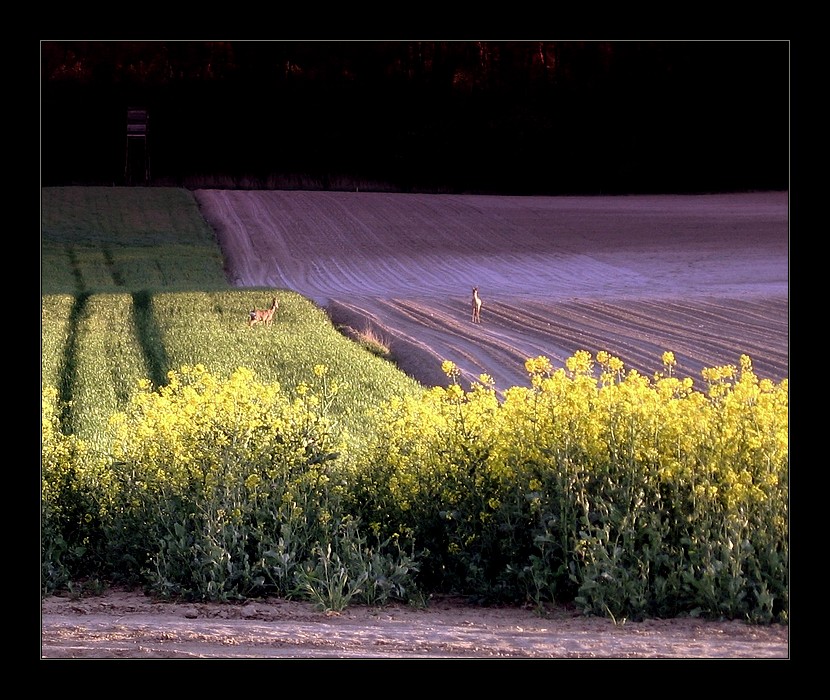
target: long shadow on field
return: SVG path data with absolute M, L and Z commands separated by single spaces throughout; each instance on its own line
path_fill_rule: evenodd
M 74 420 L 73 404 L 72 400 L 77 367 L 77 349 L 79 320 L 83 315 L 90 296 L 90 292 L 81 292 L 75 298 L 69 317 L 69 326 L 66 343 L 63 353 L 63 366 L 58 376 L 60 377 L 59 395 L 61 410 L 59 419 L 63 432 L 72 432 Z
M 118 269 L 111 251 L 108 246 L 102 246 L 102 253 L 109 270 L 114 283 L 119 287 L 125 286 L 123 277 Z
M 166 384 L 169 367 L 169 360 L 163 342 L 161 330 L 158 325 L 153 310 L 152 294 L 146 290 L 133 293 L 133 313 L 137 339 L 141 347 L 150 379 L 154 386 L 158 387 Z
M 66 246 L 66 252 L 72 273 L 76 286 L 76 290 L 78 294 L 84 294 L 84 286 L 85 288 L 83 277 L 78 259 L 72 246 Z

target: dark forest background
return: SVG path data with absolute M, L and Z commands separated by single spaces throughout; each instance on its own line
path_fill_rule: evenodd
M 568 42 L 544 41 L 488 42 L 461 41 L 329 42 L 62 41 L 41 43 L 41 185 L 136 184 L 135 163 L 144 153 L 133 148 L 127 159 L 126 108 L 145 107 L 150 115 L 147 143 L 151 184 L 202 187 L 365 189 L 397 191 L 539 194 L 590 194 L 788 190 L 790 147 L 790 45 L 787 41 Z

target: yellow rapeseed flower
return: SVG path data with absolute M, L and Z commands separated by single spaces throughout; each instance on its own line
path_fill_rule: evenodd
M 448 377 L 453 378 L 458 376 L 459 372 L 458 368 L 452 361 L 448 360 L 444 360 L 441 366 L 442 370 Z
M 593 370 L 593 362 L 591 354 L 587 351 L 583 350 L 579 350 L 566 360 L 566 368 L 573 374 L 590 374 Z

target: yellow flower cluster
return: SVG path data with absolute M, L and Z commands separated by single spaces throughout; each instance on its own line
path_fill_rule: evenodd
M 306 386 L 301 386 L 293 400 L 282 393 L 278 383 L 264 384 L 257 381 L 249 368 L 240 367 L 226 380 L 220 380 L 200 364 L 169 372 L 167 385 L 155 390 L 146 382 L 140 382 L 126 411 L 114 414 L 110 420 L 113 456 L 116 462 L 129 464 L 141 474 L 149 488 L 182 491 L 196 484 L 208 491 L 218 488 L 231 473 L 242 477 L 247 488 L 255 492 L 264 479 L 273 478 L 296 464 L 306 465 L 315 455 L 332 451 L 330 429 L 325 417 L 317 412 L 320 402 L 318 395 Z M 319 365 L 314 371 L 316 378 L 324 377 L 327 368 Z
M 59 415 L 60 407 L 57 388 L 47 386 L 42 392 L 42 415 L 41 486 L 42 506 L 46 512 L 60 508 L 61 489 L 69 480 L 70 474 L 78 468 L 81 457 L 87 450 L 84 442 L 71 435 L 64 435 L 61 430 Z
M 695 484 L 695 492 L 717 499 L 720 507 L 729 511 L 785 502 L 788 455 L 788 384 L 757 380 L 747 357 L 742 359 L 740 372 L 730 366 L 705 370 L 702 375 L 723 388 L 715 397 L 694 390 L 691 378 L 678 379 L 670 375 L 676 361 L 672 352 L 662 354 L 666 375 L 652 380 L 633 369 L 624 374 L 622 361 L 603 351 L 596 355 L 604 381 L 593 377 L 594 361 L 589 352 L 580 351 L 566 361 L 564 369 L 558 369 L 543 355 L 524 362 L 531 379 L 531 388 L 514 387 L 505 392 L 500 403 L 489 385 L 478 385 L 466 393 L 456 384 L 426 394 L 423 401 L 397 402 L 389 405 L 386 426 L 376 446 L 395 467 L 392 487 L 404 502 L 412 503 L 430 493 L 443 492 L 450 502 L 462 496 L 449 493 L 471 455 L 486 455 L 482 470 L 507 482 L 528 483 L 532 492 L 542 487 L 535 473 L 521 474 L 527 464 L 537 473 L 541 466 L 559 471 L 570 465 L 582 474 L 618 468 L 675 485 L 676 493 L 685 492 L 686 484 Z M 448 360 L 442 367 L 452 377 L 458 369 Z

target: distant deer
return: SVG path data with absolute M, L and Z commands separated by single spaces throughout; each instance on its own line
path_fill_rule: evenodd
M 480 312 L 482 304 L 482 301 L 478 294 L 478 288 L 473 286 L 472 291 L 472 323 L 481 323 L 480 316 Z
M 250 311 L 249 322 L 250 327 L 260 323 L 270 326 L 272 323 L 274 315 L 278 308 L 278 301 L 276 297 L 273 297 L 271 308 L 265 309 L 253 309 Z

